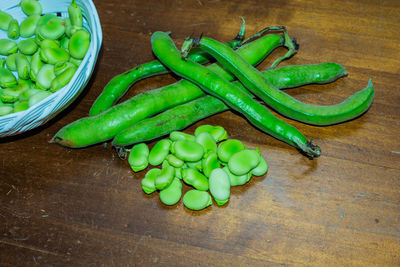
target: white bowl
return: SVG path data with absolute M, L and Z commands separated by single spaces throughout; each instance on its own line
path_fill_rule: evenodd
M 2 116 L 0 116 L 0 137 L 15 135 L 32 129 L 45 123 L 55 116 L 73 102 L 82 91 L 87 84 L 94 69 L 102 42 L 102 33 L 101 26 L 95 6 L 91 0 L 75 0 L 82 10 L 83 20 L 83 26 L 91 35 L 91 42 L 88 51 L 69 84 L 33 106 L 26 110 Z M 43 14 L 52 13 L 56 14 L 62 17 L 68 17 L 68 10 L 71 0 L 39 0 L 43 8 Z M 26 17 L 19 6 L 20 0 L 2 0 L 0 3 L 0 9 L 10 14 L 21 23 Z M 0 30 L 0 38 L 7 38 L 7 32 Z

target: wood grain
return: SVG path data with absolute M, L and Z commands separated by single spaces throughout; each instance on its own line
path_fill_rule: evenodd
M 46 125 L 22 135 L 0 139 L 0 265 L 11 266 L 226 266 L 400 266 L 400 89 L 399 85 L 400 63 L 399 29 L 400 25 L 400 2 L 375 0 L 354 1 L 340 0 L 251 1 L 186 0 L 154 1 L 95 0 L 104 33 L 103 46 L 92 78 L 82 95 L 66 110 Z M 266 176 L 252 179 L 247 185 L 233 188 L 230 201 L 222 207 L 214 205 L 200 212 L 191 212 L 180 203 L 172 207 L 162 205 L 157 194 L 147 195 L 142 192 L 140 181 L 145 172 L 132 173 L 127 162 L 117 157 L 114 150 L 101 144 L 83 149 L 69 149 L 47 142 L 60 128 L 75 120 L 87 115 L 92 103 L 112 77 L 140 64 L 154 59 L 150 45 L 151 34 L 157 30 L 172 31 L 172 36 L 179 45 L 188 34 L 202 34 L 224 41 L 230 40 L 236 33 L 240 24 L 239 16 L 245 16 L 248 36 L 267 26 L 284 25 L 300 44 L 299 53 L 280 65 L 336 62 L 345 66 L 350 75 L 333 83 L 325 85 L 309 85 L 286 91 L 300 100 L 316 104 L 334 104 L 366 86 L 368 79 L 372 76 L 376 91 L 374 103 L 366 114 L 352 121 L 328 127 L 310 126 L 279 117 L 295 126 L 322 148 L 322 157 L 310 161 L 293 148 L 259 131 L 236 113 L 229 111 L 212 116 L 185 129 L 190 134 L 201 124 L 217 124 L 225 127 L 232 138 L 238 138 L 250 147 L 259 147 L 270 168 Z M 132 87 L 124 99 L 145 91 L 175 82 L 177 77 L 167 74 L 141 81 Z M 258 67 L 262 70 L 286 51 L 280 47 Z

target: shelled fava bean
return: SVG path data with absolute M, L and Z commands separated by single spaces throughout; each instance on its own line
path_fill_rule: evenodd
M 179 202 L 182 196 L 182 183 L 194 188 L 183 195 L 183 204 L 190 210 L 200 210 L 212 205 L 214 199 L 215 203 L 220 206 L 229 202 L 231 186 L 245 185 L 253 176 L 262 176 L 268 171 L 268 165 L 258 149 L 246 148 L 240 140 L 234 139 L 228 139 L 228 134 L 222 126 L 203 125 L 196 128 L 194 135 L 178 131 L 171 132 L 169 138 L 160 140 L 150 150 L 145 143 L 136 144 L 130 149 L 128 161 L 133 171 L 138 172 L 146 169 L 149 165 L 154 167 L 147 172 L 142 180 L 142 189 L 147 195 L 158 191 L 161 202 L 167 205 L 173 205 Z
M 83 28 L 83 21 L 81 8 L 72 0 L 68 10 L 68 17 L 62 18 L 50 13 L 42 15 L 42 6 L 38 0 L 22 0 L 19 5 L 26 17 L 20 22 L 5 11 L 0 11 L 0 29 L 7 32 L 7 38 L 0 39 L 0 65 L 0 116 L 27 109 L 65 86 L 70 82 L 88 50 L 91 38 L 89 32 Z

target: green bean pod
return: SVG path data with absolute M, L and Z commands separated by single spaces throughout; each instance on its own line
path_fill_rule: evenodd
M 186 80 L 181 80 L 180 82 L 161 88 L 140 94 L 128 100 L 113 107 L 99 115 L 83 118 L 72 123 L 62 128 L 53 138 L 51 142 L 55 142 L 68 147 L 84 147 L 108 140 L 112 138 L 123 130 L 146 118 L 158 113 L 161 111 L 192 100 L 205 95 L 201 89 L 192 83 Z M 241 55 L 254 64 L 259 62 L 274 49 L 282 45 L 283 41 L 282 36 L 275 35 L 267 35 L 241 47 L 237 50 Z M 216 64 L 208 67 L 229 79 L 235 78 Z
M 30 63 L 27 57 L 23 54 L 17 54 L 15 60 L 17 71 L 19 78 L 25 79 L 29 79 L 30 75 Z
M 138 172 L 144 169 L 148 166 L 148 162 L 149 150 L 148 146 L 144 143 L 140 143 L 135 145 L 134 145 L 130 151 L 128 159 L 128 163 L 129 163 L 131 168 L 134 172 Z
M 18 21 L 16 19 L 12 19 L 10 23 L 9 24 L 8 31 L 8 35 L 7 33 L 8 38 L 15 40 L 19 38 L 20 36 L 20 27 Z
M 41 15 L 42 13 L 42 7 L 40 3 L 36 0 L 21 0 L 20 5 L 22 10 L 27 16 L 36 15 Z
M 5 30 L 3 31 L 8 31 L 8 28 L 10 23 L 13 19 L 13 17 L 9 14 L 1 10 L 0 11 L 0 29 Z
M 29 39 L 21 40 L 17 45 L 21 53 L 25 55 L 33 55 L 38 49 L 38 45 L 37 45 L 35 40 L 31 38 Z
M 166 205 L 174 205 L 179 202 L 180 199 L 182 195 L 182 183 L 179 178 L 174 178 L 170 185 L 167 186 L 167 187 L 160 191 L 160 194 L 159 194 L 161 202 L 165 204 Z
M 20 36 L 24 38 L 28 38 L 33 36 L 35 34 L 37 25 L 40 19 L 40 15 L 31 15 L 23 20 L 20 25 Z
M 360 115 L 366 111 L 372 103 L 374 96 L 374 90 L 371 79 L 366 88 L 354 94 L 339 104 L 326 106 L 306 104 L 283 92 L 278 89 L 272 84 L 257 70 L 231 49 L 219 42 L 210 38 L 202 37 L 199 42 L 199 47 L 210 53 L 220 62 L 225 66 L 253 93 L 259 97 L 267 104 L 282 114 L 292 119 L 315 125 L 330 125 L 346 121 L 354 118 Z
M 73 77 L 77 69 L 77 67 L 73 65 L 72 65 L 54 78 L 51 83 L 50 91 L 53 92 L 55 92 L 66 86 L 71 80 Z
M 17 80 L 13 73 L 9 70 L 3 67 L 0 67 L 0 87 L 6 88 L 9 87 L 14 86 L 17 84 Z
M 156 166 L 162 163 L 166 158 L 169 153 L 170 149 L 171 141 L 167 139 L 162 139 L 155 144 L 151 150 L 149 156 L 149 164 Z
M 115 104 L 128 90 L 134 83 L 142 79 L 160 74 L 168 73 L 170 71 L 157 60 L 155 60 L 150 62 L 142 64 L 112 78 L 104 88 L 101 94 L 97 98 L 93 104 L 89 112 L 90 116 L 96 115 L 106 110 Z M 206 53 L 200 49 L 193 48 L 189 53 L 188 58 L 203 65 L 213 59 Z M 235 47 L 240 44 L 244 37 L 245 31 L 245 25 L 244 20 L 237 35 L 232 41 L 227 43 L 230 47 Z M 273 35 L 273 37 L 266 38 L 274 45 L 272 41 L 277 39 L 282 40 L 278 35 Z M 260 50 L 260 55 L 265 55 L 264 51 Z M 248 45 L 244 45 L 245 48 L 240 50 L 246 50 Z M 279 44 L 280 46 L 283 42 Z M 260 41 L 255 43 L 259 43 Z
M 192 210 L 201 210 L 211 205 L 212 205 L 212 199 L 208 192 L 206 191 L 202 191 L 194 189 L 193 189 L 186 192 L 182 200 L 185 207 Z
M 169 35 L 163 32 L 154 32 L 151 39 L 153 51 L 160 61 L 170 68 L 174 73 L 191 81 L 197 84 L 208 93 L 220 98 L 228 105 L 235 110 L 241 113 L 255 126 L 278 139 L 296 147 L 302 151 L 310 158 L 316 157 L 320 155 L 320 151 L 319 147 L 312 145 L 303 134 L 294 127 L 281 120 L 276 117 L 260 103 L 253 100 L 249 95 L 244 93 L 238 88 L 233 86 L 225 79 L 199 64 L 181 58 L 180 52 L 175 46 Z
M 8 56 L 9 55 L 17 52 L 18 50 L 17 42 L 16 44 L 14 41 L 7 39 L 0 39 L 0 55 Z
M 77 31 L 71 36 L 71 37 L 68 44 L 68 50 L 72 57 L 78 59 L 83 59 L 90 45 L 90 35 L 86 30 L 82 29 Z

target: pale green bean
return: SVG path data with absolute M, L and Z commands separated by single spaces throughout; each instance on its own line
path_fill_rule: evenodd
M 22 21 L 20 25 L 20 36 L 24 38 L 28 38 L 33 36 L 35 33 L 38 22 L 40 18 L 40 15 L 31 15 Z
M 219 206 L 223 205 L 229 201 L 230 195 L 230 181 L 227 173 L 222 169 L 218 168 L 219 169 L 214 169 L 211 173 L 209 179 L 209 190 L 215 201 Z
M 150 194 L 156 191 L 155 182 L 156 177 L 160 175 L 161 169 L 155 168 L 151 169 L 144 175 L 146 176 L 141 180 L 142 187 L 142 189 L 146 194 Z
M 140 143 L 133 146 L 130 151 L 128 159 L 128 163 L 130 164 L 131 169 L 135 172 L 137 172 L 145 169 L 148 165 L 149 148 L 148 147 L 145 143 Z
M 192 186 L 198 190 L 207 191 L 209 188 L 209 182 L 206 176 L 205 176 L 195 169 L 189 168 L 184 168 L 182 169 L 181 170 L 182 178 L 185 183 Z
M 0 39 L 0 55 L 8 56 L 9 55 L 17 52 L 18 50 L 18 48 L 17 43 L 11 40 L 7 39 Z
M 33 55 L 38 50 L 38 46 L 35 40 L 31 38 L 29 39 L 21 40 L 17 45 L 21 53 L 27 55 Z
M 20 29 L 18 21 L 16 19 L 12 19 L 10 23 L 9 24 L 8 31 L 8 35 L 7 33 L 8 38 L 15 40 L 19 38 L 20 36 Z
M 54 70 L 54 66 L 50 64 L 44 64 L 39 71 L 36 78 L 36 83 L 38 88 L 41 89 L 47 90 L 51 87 L 51 83 L 56 76 L 55 75 Z
M 20 3 L 21 8 L 24 13 L 28 16 L 35 15 L 41 15 L 42 13 L 42 7 L 40 3 L 36 0 L 22 0 Z
M 170 149 L 171 141 L 167 139 L 163 139 L 159 141 L 153 146 L 153 147 L 150 152 L 148 161 L 150 162 L 148 163 L 154 166 L 161 164 L 165 159 L 169 153 Z
M 231 172 L 236 175 L 243 175 L 249 172 L 253 169 L 259 164 L 260 160 L 260 158 L 258 154 L 255 150 L 248 149 L 244 149 L 232 155 L 228 162 L 228 166 Z
M 160 194 L 159 194 L 161 202 L 167 205 L 173 205 L 179 202 L 180 199 L 182 195 L 182 183 L 179 178 L 174 178 L 170 184 L 167 187 L 160 191 Z
M 183 203 L 188 209 L 195 210 L 201 210 L 211 205 L 212 205 L 212 201 L 211 197 L 208 192 L 194 189 L 187 191 L 183 197 Z
M 244 149 L 244 145 L 243 144 L 240 140 L 234 139 L 230 139 L 225 141 L 224 141 L 219 144 L 217 150 L 217 154 L 219 159 L 223 162 L 228 162 L 231 156 L 236 153 Z
M 220 168 L 221 166 L 219 162 L 217 154 L 215 152 L 213 153 L 208 153 L 208 155 L 204 158 L 202 160 L 202 170 L 205 176 L 208 177 L 209 177 L 213 169 Z

